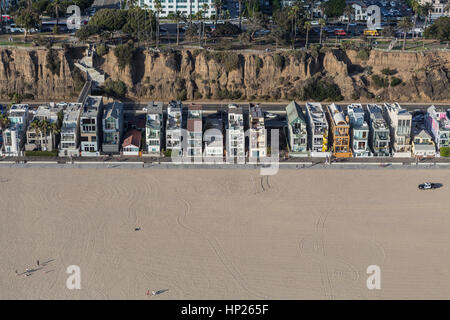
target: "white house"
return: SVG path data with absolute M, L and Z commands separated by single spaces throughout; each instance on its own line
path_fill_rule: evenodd
M 181 143 L 182 133 L 182 106 L 181 102 L 171 101 L 167 108 L 166 136 L 166 150 L 170 150 L 173 155 L 182 156 L 182 147 Z
M 392 104 L 384 103 L 385 117 L 390 128 L 391 147 L 393 156 L 396 157 L 411 157 L 411 137 L 412 115 L 408 110 L 404 109 L 397 103 Z
M 161 140 L 163 124 L 163 102 L 150 102 L 146 108 L 146 131 L 145 135 L 146 141 L 146 150 L 148 154 L 157 155 L 159 156 L 161 151 Z
M 205 129 L 203 137 L 204 143 L 204 157 L 209 158 L 223 160 L 223 122 L 221 118 L 213 115 L 206 118 L 205 125 Z
M 230 104 L 228 107 L 227 121 L 226 126 L 226 145 L 227 157 L 233 158 L 237 157 L 237 158 L 245 159 L 245 139 L 244 124 L 242 107 L 240 107 L 234 104 Z
M 19 156 L 21 153 L 25 143 L 26 139 L 26 130 L 28 122 L 28 110 L 29 108 L 27 104 L 15 104 L 10 107 L 8 117 L 10 122 L 9 127 L 5 129 L 4 136 L 4 154 L 11 156 Z
M 249 130 L 248 134 L 249 136 L 249 142 L 248 155 L 249 159 L 259 160 L 261 158 L 266 157 L 267 153 L 267 137 L 264 120 L 264 116 L 261 108 L 257 105 L 249 104 L 249 114 L 248 118 L 249 126 L 248 124 Z
M 63 116 L 63 121 L 61 129 L 61 141 L 60 146 L 59 157 L 68 156 L 75 157 L 80 155 L 79 144 L 79 125 L 80 115 L 82 104 L 80 103 L 70 103 L 64 111 Z

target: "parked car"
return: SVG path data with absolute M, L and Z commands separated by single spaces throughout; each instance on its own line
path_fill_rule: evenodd
M 443 185 L 439 183 L 424 182 L 426 183 L 420 184 L 419 183 L 418 187 L 420 190 L 424 190 L 435 189 L 439 188 Z
M 311 25 L 314 26 L 318 26 L 319 24 L 320 23 L 316 20 L 312 20 L 314 21 L 311 21 Z
M 338 36 L 346 36 L 346 31 L 342 29 L 335 29 L 334 32 L 335 35 Z

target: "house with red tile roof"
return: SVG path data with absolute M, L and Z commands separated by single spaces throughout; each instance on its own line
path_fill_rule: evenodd
M 132 129 L 126 133 L 122 146 L 123 155 L 134 156 L 139 156 L 139 151 L 140 151 L 142 135 L 141 131 L 134 129 Z

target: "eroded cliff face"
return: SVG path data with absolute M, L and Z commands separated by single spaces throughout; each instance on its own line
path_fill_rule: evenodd
M 190 50 L 162 53 L 143 51 L 135 53 L 133 63 L 120 71 L 113 49 L 108 54 L 96 61 L 97 68 L 104 71 L 107 77 L 122 81 L 127 85 L 129 98 L 143 100 L 168 100 L 181 97 L 191 100 L 228 100 L 232 99 L 253 100 L 280 100 L 301 99 L 305 86 L 319 79 L 338 84 L 344 100 L 358 100 L 362 102 L 381 100 L 412 102 L 450 101 L 449 71 L 450 67 L 450 52 L 408 53 L 383 52 L 372 50 L 367 60 L 362 60 L 356 51 L 347 51 L 335 50 L 324 53 L 313 52 L 281 53 L 244 53 L 228 52 L 217 54 L 205 51 Z M 62 50 L 58 50 L 58 56 L 61 62 L 59 71 L 54 74 L 46 67 L 47 51 L 43 49 L 0 49 L 0 95 L 2 99 L 7 99 L 8 94 L 13 92 L 33 94 L 36 100 L 74 99 L 77 94 L 73 62 L 73 58 Z M 383 88 L 376 87 L 371 75 L 377 74 L 383 77 L 381 70 L 387 68 L 398 71 L 394 76 L 402 80 L 402 84 Z
M 239 53 L 239 66 L 231 70 L 224 64 L 211 57 L 210 53 L 203 51 L 181 51 L 177 53 L 165 53 L 143 52 L 139 53 L 134 63 L 123 70 L 119 70 L 116 58 L 111 50 L 100 66 L 113 80 L 123 80 L 130 89 L 129 94 L 136 98 L 168 100 L 178 96 L 185 90 L 187 99 L 220 100 L 226 96 L 242 99 L 299 99 L 302 94 L 302 88 L 313 79 L 330 79 L 338 85 L 345 100 L 373 101 L 379 99 L 409 102 L 446 101 L 450 100 L 449 80 L 450 60 L 450 52 L 410 53 L 396 53 L 371 51 L 368 59 L 364 60 L 360 59 L 356 51 L 333 50 L 325 53 L 300 53 L 296 54 L 282 53 L 284 64 L 280 64 L 274 53 L 253 54 L 249 53 Z M 398 71 L 394 76 L 402 80 L 402 84 L 393 87 L 379 88 L 373 82 L 370 76 L 377 74 L 383 77 L 381 70 L 386 68 Z
M 72 100 L 76 97 L 78 93 L 75 87 L 70 65 L 70 61 L 66 57 L 64 50 L 55 50 L 59 64 L 59 68 L 53 73 L 47 66 L 47 49 L 0 49 L 0 98 L 7 101 L 9 93 L 17 93 L 31 97 L 31 95 L 37 100 L 52 100 L 63 99 Z

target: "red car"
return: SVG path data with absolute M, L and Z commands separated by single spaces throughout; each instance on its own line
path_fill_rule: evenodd
M 341 29 L 336 29 L 334 32 L 335 35 L 340 36 L 346 36 L 346 34 L 345 30 Z

